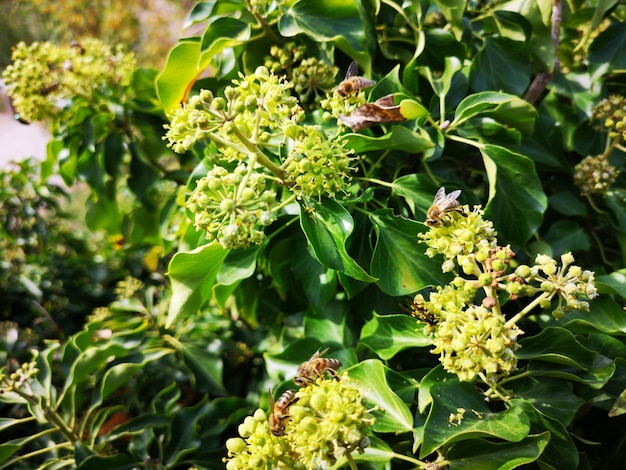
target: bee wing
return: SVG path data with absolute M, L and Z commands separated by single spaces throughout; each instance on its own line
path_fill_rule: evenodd
M 318 348 L 318 351 L 308 360 L 310 361 L 314 359 L 316 359 L 323 356 L 329 349 L 328 347 L 323 350 L 320 351 Z
M 445 193 L 445 187 L 440 187 L 435 195 L 434 199 L 432 204 L 434 205 L 438 203 L 446 196 Z
M 442 209 L 455 208 L 459 206 L 459 201 L 456 200 L 461 195 L 461 190 L 456 190 L 444 196 L 439 203 L 439 205 Z
M 269 406 L 270 412 L 270 414 L 273 410 L 275 405 L 274 397 L 272 393 L 271 389 L 268 389 L 268 396 L 269 402 L 270 408 Z
M 357 61 L 353 61 L 349 66 L 346 73 L 344 81 L 358 74 L 358 69 L 359 69 Z

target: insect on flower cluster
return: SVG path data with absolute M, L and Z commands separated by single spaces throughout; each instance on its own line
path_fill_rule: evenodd
M 322 376 L 327 372 L 334 380 L 340 381 L 336 371 L 343 365 L 339 360 L 332 358 L 327 358 L 321 357 L 328 351 L 328 347 L 322 351 L 318 350 L 310 358 L 299 366 L 294 382 L 300 387 L 305 387 L 314 383 L 317 378 Z M 269 421 L 271 433 L 277 436 L 281 436 L 285 434 L 285 422 L 289 417 L 287 412 L 287 408 L 298 401 L 295 391 L 288 389 L 274 402 L 273 396 L 270 391 L 270 414 Z

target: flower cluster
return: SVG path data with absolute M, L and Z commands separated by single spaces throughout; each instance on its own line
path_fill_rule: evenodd
M 20 117 L 26 120 L 37 121 L 56 116 L 67 101 L 77 97 L 83 97 L 92 101 L 96 99 L 99 93 L 103 93 L 105 87 L 124 87 L 129 84 L 135 65 L 133 54 L 125 52 L 120 46 L 114 49 L 97 39 L 86 39 L 78 43 L 63 47 L 47 42 L 35 42 L 29 45 L 21 42 L 15 46 L 12 56 L 13 63 L 4 70 L 2 76 L 7 86 L 8 93 Z
M 270 56 L 265 58 L 265 65 L 272 73 L 286 72 L 290 73 L 293 67 L 305 57 L 306 53 L 306 47 L 302 45 L 297 45 L 294 41 L 289 41 L 282 46 L 282 47 L 275 45 L 270 48 Z
M 574 181 L 576 185 L 580 188 L 582 195 L 587 196 L 594 194 L 604 195 L 615 181 L 619 175 L 619 170 L 608 161 L 608 156 L 603 154 L 595 156 L 589 156 L 585 158 L 575 166 Z
M 28 380 L 39 372 L 35 362 L 31 362 L 27 363 L 23 363 L 20 368 L 6 376 L 5 374 L 0 372 L 0 394 L 18 392 L 28 385 Z M 30 394 L 30 387 L 22 393 Z
M 518 348 L 517 339 L 523 332 L 515 324 L 535 307 L 551 309 L 554 298 L 559 300 L 552 313 L 557 319 L 573 309 L 589 310 L 589 301 L 597 296 L 593 273 L 573 265 L 574 259 L 570 253 L 561 256 L 562 265 L 558 268 L 556 260 L 544 255 L 537 256 L 534 266 L 520 265 L 511 273 L 509 268 L 515 255 L 509 246 L 499 246 L 492 223 L 483 219 L 483 210 L 477 205 L 471 212 L 468 206 L 462 206 L 459 210 L 447 212 L 428 232 L 419 234 L 422 242 L 427 244 L 426 254 L 430 257 L 443 254 L 442 271 L 458 273 L 450 284 L 430 293 L 428 301 L 419 293 L 413 301 L 412 312 L 418 321 L 425 324 L 425 332 L 431 336 L 435 347 L 432 352 L 440 355 L 440 361 L 446 370 L 457 375 L 460 380 L 472 380 L 477 376 L 492 386 L 515 370 L 517 362 L 514 351 Z M 511 319 L 507 319 L 501 311 L 500 302 L 502 292 L 508 293 L 509 299 L 535 296 L 525 308 Z
M 301 469 L 306 468 L 291 456 L 285 449 L 283 438 L 278 438 L 270 433 L 268 417 L 265 411 L 258 408 L 253 415 L 246 417 L 243 423 L 238 427 L 239 437 L 227 439 L 226 446 L 228 453 L 228 459 L 224 459 L 226 463 L 226 470 L 267 469 L 271 468 L 286 469 Z
M 340 123 L 341 125 L 340 116 L 350 116 L 353 112 L 366 103 L 367 99 L 365 93 L 361 90 L 351 93 L 346 96 L 341 96 L 336 89 L 331 93 L 327 94 L 325 99 L 324 99 L 319 103 L 324 112 L 322 116 L 323 120 L 337 119 L 339 125 Z
M 217 239 L 225 249 L 247 247 L 251 244 L 259 244 L 265 239 L 263 228 L 269 225 L 274 219 L 273 208 L 276 202 L 276 193 L 270 189 L 266 189 L 266 177 L 264 173 L 254 171 L 253 167 L 241 163 L 231 172 L 221 166 L 214 166 L 205 177 L 199 179 L 194 191 L 186 202 L 186 206 L 194 216 L 194 222 L 197 229 L 205 230 L 209 240 Z
M 535 265 L 531 267 L 521 264 L 515 271 L 514 281 L 521 285 L 520 280 L 527 285 L 538 284 L 533 292 L 541 292 L 539 307 L 549 309 L 554 298 L 558 298 L 558 304 L 551 314 L 557 319 L 562 318 L 565 314 L 574 310 L 589 311 L 589 301 L 597 297 L 597 291 L 594 282 L 595 278 L 593 272 L 582 268 L 573 264 L 574 258 L 570 252 L 561 256 L 561 267 L 557 266 L 556 260 L 545 255 L 538 255 L 535 260 Z
M 164 138 L 175 152 L 185 152 L 195 147 L 197 143 L 204 143 L 207 158 L 213 168 L 199 180 L 185 207 L 193 214 L 196 228 L 207 231 L 207 238 L 217 241 L 226 248 L 241 248 L 264 241 L 264 229 L 275 219 L 275 215 L 281 208 L 297 199 L 320 198 L 324 196 L 334 198 L 339 191 L 346 193 L 345 188 L 356 168 L 350 166 L 355 158 L 340 137 L 330 138 L 317 126 L 299 124 L 304 115 L 297 99 L 289 94 L 293 84 L 274 74 L 261 65 L 253 74 L 242 75 L 224 90 L 224 96 L 215 96 L 210 90 L 203 90 L 184 105 L 174 110 Z M 281 197 L 284 193 L 282 189 L 292 191 L 288 197 Z M 281 184 L 280 196 L 276 184 Z
M 260 409 L 246 418 L 239 428 L 239 437 L 227 440 L 228 457 L 224 459 L 228 470 L 259 468 L 321 469 L 330 467 L 343 458 L 352 461 L 351 455 L 355 450 L 362 453 L 369 444 L 367 429 L 376 422 L 366 406 L 366 399 L 360 387 L 345 373 L 340 377 L 336 372 L 342 365 L 337 359 L 320 357 L 327 351 L 317 351 L 311 358 L 300 366 L 294 380 L 300 387 L 298 391 L 288 390 L 275 402 L 270 395 L 270 416 Z
M 288 156 L 283 163 L 282 167 L 287 175 L 287 183 L 299 199 L 319 197 L 325 195 L 332 197 L 346 185 L 351 179 L 351 173 L 357 170 L 349 165 L 358 158 L 353 156 L 351 151 L 344 147 L 344 142 L 338 138 L 329 140 L 321 129 L 311 126 L 293 126 L 286 131 L 294 141 Z
M 601 121 L 603 126 L 608 130 L 611 138 L 619 137 L 622 140 L 626 134 L 626 100 L 624 97 L 617 95 L 612 95 L 595 106 L 592 111 L 592 119 L 595 121 Z

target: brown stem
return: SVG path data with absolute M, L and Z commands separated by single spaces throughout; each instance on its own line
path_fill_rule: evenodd
M 560 32 L 562 17 L 562 0 L 553 0 L 552 4 L 551 27 L 551 34 L 555 55 L 555 60 L 553 70 L 550 72 L 542 72 L 537 75 L 528 89 L 524 97 L 524 100 L 531 104 L 535 104 L 542 94 L 548 84 L 554 77 L 560 68 L 560 62 L 558 58 L 558 51 Z

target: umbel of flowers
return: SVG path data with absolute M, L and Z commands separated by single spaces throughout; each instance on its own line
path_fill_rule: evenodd
M 320 376 L 313 382 L 299 389 L 288 409 L 289 418 L 285 420 L 285 427 L 280 436 L 272 434 L 268 414 L 260 408 L 252 416 L 248 416 L 239 427 L 239 437 L 232 438 L 227 441 L 228 456 L 225 460 L 227 470 L 262 469 L 276 468 L 283 469 L 321 469 L 328 468 L 344 458 L 353 463 L 351 455 L 354 451 L 361 452 L 370 444 L 366 432 L 375 420 L 367 409 L 363 392 L 357 384 L 349 378 L 346 373 L 336 379 L 332 377 Z
M 165 138 L 175 152 L 184 152 L 196 147 L 198 143 L 204 144 L 206 158 L 211 169 L 196 184 L 186 206 L 193 216 L 196 228 L 207 231 L 207 238 L 217 240 L 225 248 L 242 248 L 264 241 L 264 228 L 271 223 L 282 208 L 296 200 L 319 199 L 323 196 L 333 198 L 344 191 L 356 169 L 351 165 L 356 158 L 345 146 L 345 141 L 339 136 L 330 137 L 317 126 L 300 124 L 305 114 L 297 99 L 289 93 L 294 84 L 272 73 L 262 65 L 249 75 L 242 75 L 224 90 L 224 97 L 216 96 L 209 90 L 203 90 L 181 107 L 173 110 Z
M 57 116 L 62 110 L 68 100 L 84 98 L 89 105 L 95 107 L 109 103 L 108 88 L 123 88 L 129 85 L 135 66 L 134 56 L 119 46 L 114 49 L 99 40 L 88 38 L 67 46 L 60 46 L 47 42 L 35 42 L 29 45 L 21 42 L 16 45 L 12 54 L 12 63 L 4 70 L 2 77 L 7 87 L 8 94 L 11 98 L 20 118 L 29 121 L 38 121 Z
M 571 253 L 564 254 L 559 265 L 556 260 L 544 255 L 537 256 L 533 266 L 521 265 L 514 269 L 509 268 L 515 253 L 507 246 L 499 246 L 492 222 L 484 219 L 482 207 L 463 206 L 457 210 L 446 212 L 427 232 L 419 234 L 421 241 L 427 245 L 426 254 L 431 257 L 442 255 L 444 259 L 442 266 L 443 272 L 453 272 L 458 274 L 451 283 L 430 293 L 427 301 L 421 293 L 415 297 L 412 310 L 415 317 L 425 325 L 425 331 L 431 335 L 434 346 L 433 353 L 438 354 L 445 370 L 458 376 L 460 380 L 470 381 L 478 377 L 491 387 L 516 370 L 515 350 L 519 347 L 517 340 L 522 333 L 516 323 L 536 307 L 551 311 L 553 316 L 558 319 L 575 309 L 589 311 L 589 300 L 597 297 L 593 273 L 575 265 Z M 512 300 L 528 297 L 529 301 L 520 312 L 507 319 L 501 310 L 501 300 L 507 297 Z

